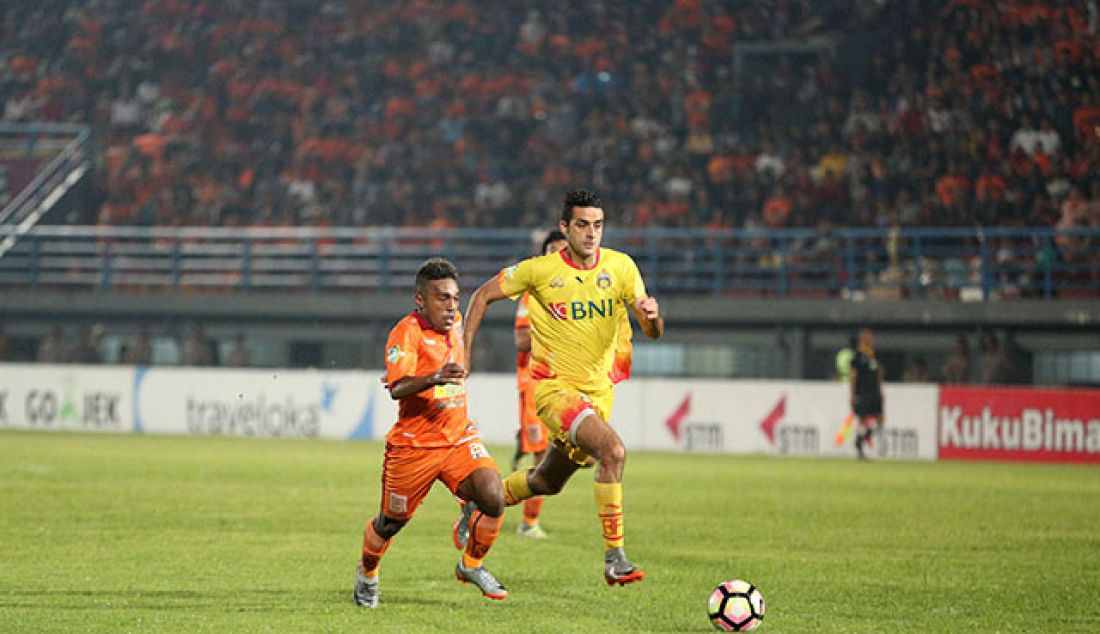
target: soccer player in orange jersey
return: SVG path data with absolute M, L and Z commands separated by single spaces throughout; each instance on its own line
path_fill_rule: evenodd
M 470 299 L 465 326 L 465 345 L 470 350 L 488 305 L 505 298 L 518 298 L 525 292 L 530 294 L 531 344 L 530 370 L 533 381 L 536 410 L 551 434 L 552 444 L 538 467 L 513 473 L 504 480 L 505 504 L 513 505 L 537 495 L 556 495 L 573 474 L 593 456 L 598 462 L 593 489 L 604 542 L 604 576 L 607 583 L 624 585 L 644 578 L 644 572 L 629 561 L 624 552 L 623 494 L 622 479 L 626 450 L 619 436 L 608 423 L 612 405 L 618 340 L 624 306 L 632 311 L 646 336 L 656 339 L 663 334 L 664 324 L 657 301 L 648 295 L 636 265 L 627 254 L 600 247 L 604 225 L 604 207 L 596 193 L 580 190 L 566 193 L 560 225 L 569 245 L 561 252 L 532 258 L 507 268 L 481 286 Z
M 517 386 L 519 394 L 519 427 L 516 452 L 513 458 L 512 468 L 516 471 L 523 455 L 531 454 L 533 465 L 537 466 L 545 454 L 549 441 L 547 430 L 539 418 L 535 407 L 533 383 L 528 365 L 530 360 L 531 340 L 529 310 L 529 295 L 525 292 L 519 300 L 514 325 L 514 340 L 517 351 Z M 524 502 L 522 520 L 517 529 L 517 534 L 537 539 L 544 539 L 547 535 L 538 522 L 545 496 L 534 496 Z M 554 229 L 543 240 L 541 254 L 557 253 L 567 246 L 566 236 L 559 230 Z
M 399 401 L 399 418 L 388 434 L 383 464 L 380 512 L 366 524 L 354 593 L 355 602 L 363 607 L 377 608 L 379 592 L 379 562 L 394 536 L 405 526 L 436 480 L 441 481 L 457 496 L 477 503 L 468 523 L 469 538 L 455 572 L 459 581 L 476 584 L 487 598 L 506 599 L 508 591 L 481 563 L 499 533 L 504 506 L 500 475 L 495 463 L 483 445 L 476 425 L 467 418 L 465 379 L 467 375 L 456 268 L 444 259 L 432 258 L 423 264 L 416 275 L 415 310 L 402 318 L 391 331 L 386 346 L 386 383 L 392 398 Z

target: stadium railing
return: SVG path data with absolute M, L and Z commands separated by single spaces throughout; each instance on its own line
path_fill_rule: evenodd
M 1024 298 L 1100 297 L 1100 230 L 1036 228 L 840 228 L 825 232 L 808 229 L 761 230 L 645 229 L 608 230 L 604 244 L 630 253 L 639 264 L 653 293 L 746 297 L 767 297 L 877 299 L 930 298 L 973 300 Z M 322 292 L 404 289 L 422 261 L 431 256 L 447 257 L 457 264 L 467 285 L 489 277 L 507 264 L 528 256 L 537 248 L 528 229 L 461 229 L 442 231 L 402 228 L 150 228 L 115 226 L 38 226 L 28 229 L 0 259 L 0 288 L 173 292 L 206 289 L 241 293 L 278 290 Z M 12 226 L 0 226 L 0 240 L 16 235 Z
M 19 237 L 27 233 L 65 193 L 85 175 L 91 166 L 92 155 L 90 126 L 71 124 L 34 123 L 30 124 L 0 124 L 0 154 L 7 157 L 32 156 L 40 154 L 53 156 L 26 186 L 0 209 L 0 259 L 14 246 Z

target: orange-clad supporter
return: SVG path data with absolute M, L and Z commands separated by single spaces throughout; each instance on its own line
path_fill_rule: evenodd
M 766 200 L 762 212 L 762 216 L 765 223 L 768 227 L 775 228 L 785 227 L 792 208 L 792 200 L 781 188 L 776 187 L 771 194 Z
M 970 185 L 969 180 L 955 171 L 951 171 L 938 179 L 935 184 L 935 191 L 938 199 L 945 206 L 952 206 L 964 200 L 965 192 L 969 189 Z
M 500 532 L 504 505 L 500 476 L 495 463 L 481 441 L 477 426 L 467 417 L 465 380 L 467 368 L 459 303 L 458 272 L 449 261 L 433 257 L 419 267 L 415 284 L 415 310 L 403 317 L 391 331 L 385 347 L 386 385 L 392 398 L 399 402 L 398 419 L 387 435 L 383 461 L 380 511 L 365 526 L 361 556 L 353 596 L 358 605 L 372 609 L 379 605 L 379 564 L 395 535 L 407 524 L 436 481 L 441 481 L 455 495 L 476 505 L 462 528 L 467 536 L 461 559 L 454 570 L 458 581 L 475 584 L 487 598 L 505 599 L 509 592 L 483 565 L 483 560 Z
M 1091 142 L 1100 139 L 1100 106 L 1094 105 L 1085 105 L 1079 107 L 1074 111 L 1073 120 L 1073 124 L 1079 138 Z
M 624 585 L 644 579 L 643 571 L 631 563 L 624 552 L 623 473 L 627 453 L 621 439 L 609 423 L 616 380 L 623 378 L 625 359 L 618 354 L 624 314 L 629 308 L 648 337 L 656 339 L 665 331 L 657 300 L 648 294 L 637 266 L 627 254 L 601 247 L 604 224 L 603 202 L 595 192 L 574 189 L 566 194 L 559 226 L 568 243 L 562 251 L 533 257 L 508 267 L 480 286 L 470 299 L 464 333 L 466 348 L 471 350 L 488 305 L 506 298 L 517 299 L 528 293 L 531 350 L 528 364 L 534 387 L 535 407 L 550 436 L 550 445 L 537 467 L 515 471 L 504 479 L 505 504 L 514 505 L 540 495 L 557 495 L 576 471 L 594 459 L 598 462 L 593 489 L 604 548 L 604 579 L 608 585 Z
M 1000 202 L 1004 200 L 1006 187 L 1006 182 L 1004 178 L 996 173 L 986 169 L 981 174 L 975 183 L 975 192 L 977 195 L 992 201 Z

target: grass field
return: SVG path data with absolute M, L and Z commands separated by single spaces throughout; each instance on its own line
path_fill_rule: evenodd
M 600 545 L 588 472 L 580 473 L 562 495 L 546 502 L 543 523 L 552 538 L 539 543 L 514 536 L 519 509 L 513 509 L 487 563 L 513 594 L 504 602 L 492 602 L 452 578 L 457 553 L 450 544 L 450 529 L 457 507 L 440 484 L 382 561 L 382 605 L 372 612 L 354 607 L 350 597 L 363 523 L 377 508 L 381 450 L 377 443 L 51 434 L 0 432 L 0 629 L 8 631 L 426 631 L 481 632 L 708 631 L 705 602 L 715 583 L 738 576 L 760 586 L 769 604 L 762 632 L 1100 631 L 1100 472 L 1097 468 L 986 464 L 907 464 L 646 453 L 629 456 L 626 488 L 628 553 L 648 571 L 644 583 L 610 589 L 602 582 Z M 496 448 L 503 463 L 510 448 Z

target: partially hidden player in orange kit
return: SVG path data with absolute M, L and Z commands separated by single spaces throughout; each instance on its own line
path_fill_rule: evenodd
M 424 262 L 416 276 L 415 310 L 402 318 L 391 331 L 385 348 L 386 384 L 392 398 L 399 401 L 399 418 L 387 436 L 383 463 L 380 511 L 365 526 L 361 559 L 353 596 L 359 606 L 377 608 L 379 597 L 379 563 L 393 537 L 406 525 L 437 479 L 444 483 L 453 494 L 477 504 L 468 521 L 469 538 L 454 572 L 459 581 L 475 584 L 487 598 L 506 599 L 508 591 L 481 563 L 500 532 L 504 507 L 503 492 L 498 467 L 483 445 L 477 427 L 467 416 L 465 378 L 467 374 L 456 269 L 449 261 L 434 258 Z

